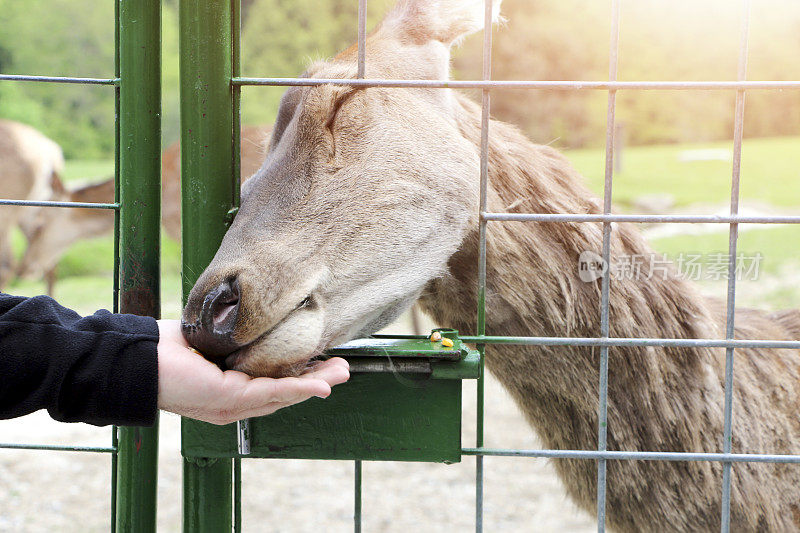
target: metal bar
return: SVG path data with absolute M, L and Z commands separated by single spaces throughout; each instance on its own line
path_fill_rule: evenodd
M 469 455 L 520 457 L 596 460 L 601 458 L 607 460 L 641 460 L 664 461 L 696 461 L 748 463 L 774 463 L 791 464 L 800 463 L 800 455 L 750 454 L 703 453 L 681 452 L 653 452 L 574 450 L 556 450 L 552 449 L 536 450 L 508 449 L 474 448 L 462 448 L 462 455 Z
M 734 90 L 744 89 L 753 90 L 800 90 L 800 81 L 673 81 L 544 81 L 522 80 L 413 80 L 391 79 L 313 78 L 291 78 L 275 77 L 271 78 L 243 77 L 232 78 L 233 85 L 248 86 L 297 86 L 342 85 L 357 87 L 435 88 L 484 89 L 500 88 L 515 89 L 568 90 Z
M 117 452 L 119 444 L 118 439 L 118 428 L 115 424 L 112 428 L 112 448 L 113 450 L 111 458 L 111 479 L 110 502 L 110 508 L 111 516 L 110 527 L 111 533 L 116 533 L 116 523 L 117 491 L 116 491 L 118 475 L 118 456 Z
M 231 215 L 226 221 L 231 224 L 240 204 L 241 166 L 241 86 L 232 86 L 232 130 L 231 134 L 233 171 L 231 178 L 233 182 L 231 204 L 232 204 Z M 241 43 L 241 0 L 230 0 L 231 10 L 231 68 L 232 76 L 239 76 L 241 67 L 240 57 Z M 234 461 L 234 501 L 234 531 L 239 531 L 241 527 L 241 498 L 236 495 L 241 495 L 241 460 L 238 456 Z M 249 455 L 251 449 L 250 434 L 250 422 L 248 418 L 237 422 L 237 444 L 239 456 Z
M 491 100 L 490 90 L 483 89 L 481 96 L 480 178 L 479 214 L 485 212 L 487 207 L 489 164 L 489 135 Z M 486 314 L 485 305 L 487 266 L 487 222 L 479 217 L 478 303 L 477 316 L 477 331 L 479 336 L 484 336 L 486 332 Z M 476 446 L 482 447 L 484 443 L 485 371 L 485 345 L 481 343 L 477 346 L 480 358 L 480 375 L 477 381 L 476 430 Z M 482 64 L 482 78 L 484 82 L 491 80 L 491 64 L 493 4 L 492 0 L 484 0 L 484 18 Z M 483 529 L 484 507 L 483 503 L 484 493 L 484 459 L 479 455 L 476 459 L 475 518 L 475 533 L 481 533 Z
M 74 202 L 39 201 L 22 200 L 0 199 L 0 206 L 4 205 L 13 206 L 43 207 L 66 208 L 108 209 L 119 209 L 120 205 L 118 202 L 112 203 L 96 203 Z
M 460 336 L 461 340 L 468 343 L 498 344 L 515 345 L 571 346 L 627 346 L 680 347 L 696 348 L 700 347 L 739 348 L 800 349 L 800 341 L 760 340 L 720 339 L 675 339 L 653 338 L 630 338 L 612 337 L 606 338 L 574 337 L 525 337 L 503 336 Z
M 367 0 L 359 0 L 358 9 L 358 44 L 357 73 L 357 78 L 362 79 L 365 77 L 366 46 L 366 31 L 367 9 Z
M 249 419 L 245 419 L 237 422 L 237 447 L 239 455 L 244 456 L 251 454 L 251 441 L 250 437 L 251 433 L 250 428 Z
M 107 447 L 71 446 L 59 445 L 35 444 L 0 443 L 0 449 L 21 450 L 34 450 L 55 451 L 78 452 L 103 453 L 108 453 L 117 454 L 117 449 L 115 446 Z
M 717 223 L 721 224 L 740 223 L 765 224 L 800 224 L 800 215 L 752 216 L 735 214 L 729 215 L 640 215 L 606 214 L 520 213 L 494 213 L 488 212 L 482 214 L 483 219 L 489 221 L 540 222 L 602 222 L 641 223 Z
M 87 78 L 71 77 L 49 76 L 21 75 L 6 74 L 0 74 L 0 81 L 17 81 L 30 82 L 51 83 L 72 84 L 95 85 L 117 85 L 120 81 L 119 77 L 103 79 L 101 78 Z
M 119 7 L 119 169 L 120 227 L 119 244 L 121 252 L 119 260 L 120 312 L 160 317 L 160 302 L 161 94 L 161 0 L 119 0 Z M 158 436 L 158 418 L 152 428 L 121 427 L 118 434 L 119 444 L 116 507 L 116 526 L 117 531 L 156 532 Z
M 233 475 L 234 479 L 233 510 L 234 514 L 233 519 L 233 529 L 234 533 L 240 533 L 242 530 L 242 508 L 241 504 L 242 484 L 242 477 L 241 458 L 237 457 L 233 459 L 233 466 L 234 470 Z M 235 0 L 238 4 L 238 0 Z
M 233 474 L 232 461 L 228 459 L 206 458 L 183 458 L 183 531 L 187 532 L 208 533 L 217 533 L 231 531 L 233 519 L 232 494 Z
M 734 139 L 730 212 L 732 216 L 738 215 L 741 166 L 741 157 L 744 117 L 745 90 L 738 90 L 736 94 L 734 125 Z M 729 234 L 729 254 L 734 254 L 729 258 L 726 312 L 726 339 L 733 339 L 735 335 L 735 320 L 736 258 L 738 235 L 738 223 L 731 222 Z M 724 406 L 723 453 L 730 454 L 732 450 L 732 427 L 734 347 L 727 347 L 726 352 Z M 749 28 L 750 0 L 742 0 L 742 20 L 737 78 L 741 82 L 746 79 Z M 733 464 L 727 460 L 723 465 L 721 533 L 729 533 L 730 527 L 731 473 Z
M 616 98 L 616 89 L 608 92 L 605 158 L 603 214 L 610 215 L 612 206 L 613 166 L 614 147 Z M 599 366 L 598 439 L 597 449 L 604 452 L 607 448 L 608 366 L 609 346 L 601 346 Z M 605 532 L 606 512 L 606 488 L 607 464 L 605 458 L 599 458 L 597 464 L 597 531 L 601 533 Z M 613 82 L 617 77 L 619 33 L 620 0 L 613 0 L 610 42 L 609 49 L 609 80 Z M 600 326 L 602 338 L 608 338 L 610 334 L 609 314 L 610 272 L 605 272 L 601 279 Z M 603 220 L 602 257 L 606 264 L 610 264 L 610 247 L 612 224 L 607 220 Z
M 213 257 L 225 233 L 236 194 L 236 181 L 232 135 L 236 135 L 234 124 L 235 106 L 234 92 L 230 83 L 233 72 L 234 42 L 233 30 L 237 27 L 231 1 L 179 0 L 181 139 L 182 235 L 182 286 L 184 303 L 192 286 Z M 231 531 L 233 524 L 233 467 L 231 458 L 217 459 L 184 459 L 183 530 L 192 533 Z M 207 428 L 205 423 L 183 418 L 183 434 L 202 435 Z
M 357 51 L 357 78 L 362 79 L 365 77 L 366 58 L 366 28 L 367 0 L 359 0 L 358 5 Z M 356 460 L 354 463 L 354 533 L 360 533 L 362 530 L 362 461 Z
M 115 110 L 114 123 L 114 203 L 119 205 L 120 199 L 119 194 L 120 172 L 120 88 L 118 83 L 114 85 L 114 106 Z M 113 313 L 119 313 L 119 274 L 120 252 L 120 213 L 118 207 L 114 212 L 114 259 L 112 288 L 113 292 Z M 118 457 L 115 453 L 111 459 L 111 492 L 110 502 L 111 520 L 110 527 L 111 533 L 116 533 L 117 499 Z M 114 60 L 115 78 L 120 78 L 120 2 L 114 2 Z M 119 445 L 119 435 L 118 428 L 115 424 L 112 428 L 112 446 L 117 450 Z
M 241 86 L 232 85 L 232 101 L 233 105 L 232 114 L 233 125 L 232 130 L 233 172 L 233 195 L 232 202 L 233 208 L 238 210 L 240 203 L 241 165 Z M 241 72 L 241 0 L 230 0 L 231 6 L 231 70 L 233 78 L 239 76 Z M 230 220 L 232 223 L 233 216 Z
M 356 460 L 354 463 L 354 533 L 361 533 L 362 529 L 362 481 L 363 483 L 362 474 L 362 461 Z

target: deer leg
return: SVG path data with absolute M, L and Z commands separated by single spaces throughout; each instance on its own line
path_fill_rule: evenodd
M 15 272 L 15 262 L 7 229 L 6 231 L 0 231 L 0 290 L 2 290 L 9 282 L 13 277 Z
M 54 295 L 54 288 L 57 278 L 57 265 L 45 272 L 44 277 L 46 284 L 46 294 L 51 297 L 55 296 Z

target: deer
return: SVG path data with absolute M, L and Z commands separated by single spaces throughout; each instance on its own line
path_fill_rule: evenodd
M 69 248 L 76 242 L 103 236 L 114 228 L 114 216 L 112 210 L 89 208 L 69 208 L 37 207 L 31 209 L 27 216 L 20 220 L 19 224 L 28 244 L 16 270 L 17 277 L 25 279 L 45 279 L 47 295 L 53 296 L 57 277 L 57 269 L 59 261 Z M 80 203 L 113 203 L 115 186 L 113 178 L 83 185 L 69 187 L 56 177 L 52 183 L 53 194 L 50 199 L 54 201 Z
M 83 209 L 75 210 L 36 206 L 3 206 L 3 216 L 0 220 L 0 290 L 14 277 L 45 278 L 48 294 L 53 295 L 57 262 L 68 247 L 78 239 L 101 235 L 113 227 L 113 217 L 109 213 Z M 69 202 L 112 202 L 114 197 L 113 180 L 91 185 L 68 188 L 63 182 L 64 158 L 59 145 L 31 126 L 9 120 L 0 120 L 0 198 L 19 200 Z M 14 227 L 19 227 L 28 243 L 21 260 L 17 263 L 10 247 L 10 234 Z
M 61 184 L 60 177 L 64 167 L 64 157 L 59 145 L 31 126 L 10 120 L 0 119 L 0 197 L 11 200 L 21 200 L 42 201 L 51 200 L 58 194 L 56 190 Z M 11 246 L 11 231 L 30 216 L 35 208 L 24 206 L 0 206 L 4 213 L 0 219 L 0 290 L 15 276 L 16 262 Z
M 162 155 L 162 226 L 170 237 L 177 241 L 181 240 L 181 216 L 180 143 L 173 143 L 165 149 Z M 266 152 L 266 145 L 272 127 L 268 125 L 253 126 L 247 125 L 241 127 L 240 140 L 240 170 L 242 183 L 259 170 Z
M 114 226 L 114 217 L 108 210 L 84 209 L 29 208 L 28 214 L 19 220 L 19 224 L 28 242 L 26 250 L 16 269 L 16 276 L 28 279 L 45 279 L 49 296 L 53 294 L 58 262 L 72 245 L 79 240 L 103 236 L 112 231 Z M 174 143 L 165 149 L 162 155 L 162 226 L 171 238 L 180 241 L 181 235 L 180 184 L 180 144 Z M 66 187 L 58 176 L 54 175 L 51 182 L 50 200 L 69 202 L 96 203 L 114 203 L 115 187 L 113 177 L 99 182 L 75 187 Z M 241 174 L 244 181 L 259 168 L 263 159 L 270 126 L 243 126 L 241 132 Z
M 347 83 L 357 77 L 357 47 L 353 46 L 331 59 L 312 63 L 302 77 L 343 80 L 338 83 L 289 88 L 283 96 L 266 156 L 259 171 L 241 187 L 241 208 L 207 268 L 193 286 L 182 314 L 183 336 L 211 362 L 256 376 L 282 377 L 300 374 L 330 347 L 374 333 L 417 300 L 438 324 L 474 333 L 478 293 L 481 108 L 453 89 L 358 87 Z M 487 335 L 601 337 L 601 277 L 584 282 L 578 272 L 580 254 L 602 250 L 603 234 L 601 222 L 490 222 L 487 231 L 485 304 Z M 607 446 L 610 451 L 722 452 L 725 348 L 627 345 L 608 348 Z M 547 449 L 597 450 L 600 365 L 599 346 L 486 346 L 486 368 L 504 385 Z M 719 530 L 722 511 L 722 463 L 709 461 L 608 461 L 606 522 L 615 532 Z M 366 40 L 366 78 L 448 80 L 451 49 L 465 36 L 484 28 L 483 0 L 400 0 Z M 602 214 L 601 204 L 566 158 L 554 148 L 533 143 L 514 126 L 492 119 L 489 127 L 487 212 Z M 800 353 L 795 349 L 736 348 L 731 450 L 735 453 L 797 454 L 800 441 Z M 726 305 L 705 295 L 673 267 L 662 276 L 643 276 L 610 280 L 609 311 L 611 338 L 724 339 Z M 793 464 L 735 463 L 732 468 L 731 526 L 735 531 L 787 531 L 800 529 L 800 468 Z M 774 312 L 736 309 L 735 339 L 800 339 L 800 310 Z M 597 461 L 556 458 L 554 467 L 570 498 L 587 513 L 597 509 Z M 611 258 L 654 252 L 633 224 L 612 224 L 610 239 Z M 493 21 L 499 19 L 499 1 L 493 2 Z

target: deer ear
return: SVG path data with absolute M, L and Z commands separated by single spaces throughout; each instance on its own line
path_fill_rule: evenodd
M 430 41 L 439 41 L 448 46 L 456 44 L 465 37 L 484 28 L 485 14 L 485 0 L 480 0 L 400 0 L 394 10 L 388 14 L 383 24 L 384 29 L 389 29 L 405 40 L 409 40 L 417 44 L 423 44 Z M 492 22 L 500 22 L 500 5 L 503 0 L 486 0 L 492 3 Z
M 65 195 L 67 191 L 65 186 L 58 172 L 54 170 L 51 175 L 50 185 L 54 198 L 61 198 Z
M 96 203 L 110 203 L 114 202 L 115 182 L 114 178 L 108 178 L 101 182 L 91 184 L 70 190 L 70 199 L 75 202 Z

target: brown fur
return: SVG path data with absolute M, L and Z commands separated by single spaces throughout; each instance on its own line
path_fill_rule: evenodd
M 174 143 L 164 150 L 162 157 L 162 224 L 168 235 L 179 242 L 181 233 L 180 144 Z M 241 132 L 241 173 L 242 181 L 246 180 L 256 172 L 263 161 L 266 149 L 265 147 L 271 128 L 270 126 L 243 126 Z
M 600 251 L 603 242 L 599 224 L 491 223 L 488 231 L 487 286 L 487 333 L 494 335 L 600 337 L 600 281 L 588 284 L 577 278 L 578 255 L 585 250 Z M 645 348 L 610 348 L 609 372 L 608 449 L 718 453 L 722 448 L 724 349 Z M 505 384 L 550 449 L 596 449 L 599 351 L 593 347 L 488 347 L 487 367 Z M 717 530 L 720 518 L 721 464 L 704 462 L 609 461 L 608 469 L 608 521 L 617 531 Z M 796 350 L 738 350 L 735 367 L 733 453 L 797 453 L 800 425 L 797 413 L 800 357 Z M 490 210 L 501 212 L 515 202 L 514 212 L 555 213 L 598 213 L 597 203 L 564 158 L 550 148 L 533 145 L 508 125 L 492 121 L 490 140 Z M 610 297 L 610 324 L 612 337 L 724 338 L 725 306 L 702 297 L 692 285 L 672 274 L 666 279 L 612 281 Z M 792 465 L 736 464 L 733 468 L 732 522 L 739 531 L 786 531 L 800 526 L 793 518 L 800 493 L 800 470 Z M 450 275 L 434 281 L 421 303 L 440 323 L 474 332 L 477 233 L 472 233 L 451 261 Z M 747 309 L 736 310 L 736 339 L 800 340 L 800 312 L 793 310 L 770 314 Z M 594 512 L 596 492 L 596 465 L 595 461 L 555 460 L 556 469 L 574 500 L 587 511 Z M 652 251 L 632 226 L 622 224 L 612 234 L 611 256 L 648 254 Z M 479 141 L 479 109 L 462 98 L 461 130 L 477 145 Z
M 258 375 L 280 375 L 335 343 L 375 331 L 421 295 L 421 304 L 443 325 L 474 334 L 477 284 L 480 109 L 466 98 L 451 91 L 320 86 L 290 89 L 284 98 L 265 164 L 243 190 L 242 208 L 215 257 L 191 292 L 183 320 L 195 324 L 205 295 L 225 279 L 237 278 L 242 292 L 233 338 L 241 345 L 228 359 L 229 366 Z M 487 331 L 488 335 L 600 337 L 600 280 L 587 284 L 578 277 L 578 256 L 585 250 L 600 252 L 603 234 L 599 223 L 490 223 L 487 231 Z M 609 352 L 608 449 L 696 452 L 722 452 L 725 350 L 706 348 L 614 347 Z M 597 449 L 599 349 L 590 347 L 535 347 L 489 346 L 486 360 L 489 370 L 506 386 L 548 449 Z M 608 461 L 608 524 L 616 531 L 711 531 L 719 529 L 721 510 L 721 464 L 707 462 Z M 513 127 L 493 120 L 490 126 L 488 210 L 496 212 L 598 213 L 600 205 L 565 159 L 553 149 L 533 144 Z M 441 79 L 448 77 L 449 46 L 483 19 L 482 2 L 471 0 L 403 0 L 367 41 L 367 77 Z M 800 433 L 798 414 L 799 351 L 736 349 L 734 395 L 733 452 L 796 454 Z M 612 280 L 609 311 L 612 337 L 724 338 L 724 308 L 671 271 L 664 278 Z M 734 464 L 731 517 L 735 531 L 785 531 L 799 529 L 800 469 L 796 465 Z M 736 313 L 737 339 L 800 339 L 800 312 L 793 310 L 770 314 L 741 308 Z M 573 501 L 593 514 L 596 494 L 596 462 L 585 460 L 555 460 L 554 464 Z M 634 226 L 615 223 L 611 236 L 611 257 L 652 252 Z M 306 75 L 323 78 L 354 77 L 354 48 L 332 61 L 313 65 Z M 307 295 L 313 305 L 296 306 Z
M 0 198 L 19 200 L 61 200 L 59 175 L 63 170 L 63 155 L 58 145 L 30 126 L 7 120 L 0 120 Z M 16 267 L 10 244 L 10 233 L 12 229 L 34 213 L 39 208 L 2 206 L 2 215 L 0 219 L 0 290 L 13 277 Z

